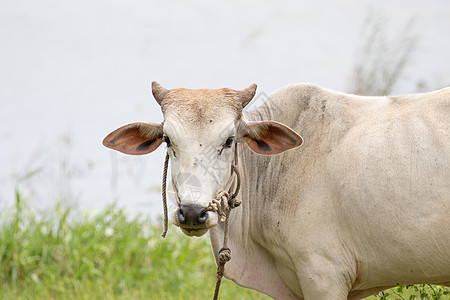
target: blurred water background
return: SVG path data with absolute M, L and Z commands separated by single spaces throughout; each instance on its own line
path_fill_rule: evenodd
M 155 1 L 81 0 L 77 1 L 31 0 L 15 1 L 0 0 L 0 209 L 11 205 L 14 200 L 14 191 L 17 187 L 35 209 L 43 209 L 60 200 L 85 212 L 96 211 L 113 201 L 131 213 L 141 212 L 155 217 L 161 213 L 159 187 L 161 180 L 165 145 L 148 156 L 132 157 L 111 151 L 100 145 L 104 136 L 119 126 L 136 121 L 160 122 L 163 115 L 151 95 L 150 82 L 156 80 L 166 87 L 209 88 L 229 87 L 240 89 L 257 82 L 259 99 L 290 83 L 311 82 L 336 90 L 361 92 L 356 85 L 361 69 L 387 66 L 397 63 L 401 69 L 389 91 L 394 94 L 428 91 L 450 85 L 450 0 L 406 0 L 268 1 L 231 0 Z M 366 81 L 377 80 L 373 74 Z M 400 50 L 405 55 L 395 57 Z

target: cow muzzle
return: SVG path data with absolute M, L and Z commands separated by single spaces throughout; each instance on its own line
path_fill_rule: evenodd
M 210 228 L 214 226 L 210 219 L 209 213 L 206 208 L 198 205 L 194 205 L 180 205 L 178 209 L 174 213 L 173 220 L 173 224 L 180 227 L 183 233 L 189 236 L 201 236 L 205 234 L 208 230 Z

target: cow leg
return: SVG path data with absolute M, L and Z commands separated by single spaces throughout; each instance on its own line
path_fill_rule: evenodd
M 342 289 L 336 286 L 327 285 L 327 289 L 326 290 L 322 287 L 318 285 L 316 285 L 306 288 L 302 288 L 304 297 L 305 300 L 325 300 L 330 299 L 343 300 L 347 300 L 348 298 L 348 294 L 346 291 L 342 291 Z
M 311 274 L 306 278 L 301 278 L 300 283 L 303 295 L 305 300 L 320 300 L 337 299 L 346 300 L 348 297 L 348 288 L 340 283 L 335 276 L 339 275 L 331 276 L 331 273 L 325 274 L 319 274 L 318 275 L 316 271 L 315 274 Z
M 323 255 L 313 254 L 308 260 L 297 267 L 297 274 L 299 279 L 302 292 L 305 300 L 313 299 L 316 300 L 339 299 L 343 300 L 348 298 L 348 294 L 356 277 L 355 271 L 345 258 L 338 259 Z

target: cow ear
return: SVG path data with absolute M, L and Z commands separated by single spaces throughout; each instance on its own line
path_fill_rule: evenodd
M 270 155 L 277 154 L 286 151 L 286 150 L 300 146 L 303 142 L 302 137 L 290 128 L 280 123 L 272 121 L 263 121 L 259 122 L 249 122 L 244 125 L 242 137 L 253 151 L 259 154 Z
M 134 123 L 123 126 L 117 129 L 106 136 L 103 141 L 103 145 L 107 147 L 121 152 L 126 154 L 135 155 L 141 155 L 150 153 L 156 149 L 162 143 L 163 137 L 162 124 L 146 123 L 137 122 L 139 123 Z

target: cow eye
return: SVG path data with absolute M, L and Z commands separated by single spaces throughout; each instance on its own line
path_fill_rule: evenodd
M 167 147 L 170 147 L 171 146 L 171 142 L 169 137 L 166 135 L 163 136 L 163 140 L 167 145 Z
M 225 148 L 230 148 L 232 145 L 234 138 L 235 137 L 229 137 L 225 142 L 223 146 Z

